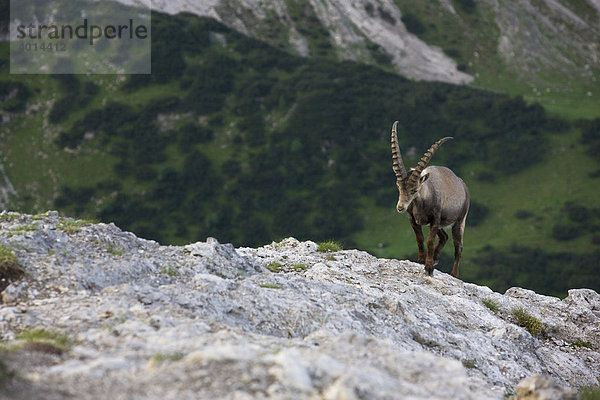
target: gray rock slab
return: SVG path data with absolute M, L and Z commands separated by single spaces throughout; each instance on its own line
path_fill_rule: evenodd
M 0 398 L 39 399 L 75 398 L 80 399 L 120 398 L 169 399 L 221 398 L 226 399 L 466 399 L 501 398 L 516 393 L 517 383 L 533 375 L 546 377 L 564 389 L 598 385 L 600 376 L 600 295 L 590 289 L 573 289 L 565 299 L 543 296 L 522 288 L 510 288 L 504 295 L 454 278 L 436 270 L 433 277 L 426 276 L 422 265 L 407 261 L 379 259 L 356 249 L 321 254 L 314 242 L 301 242 L 291 238 L 255 249 L 220 244 L 215 238 L 185 246 L 164 246 L 122 231 L 112 224 L 94 224 L 66 219 L 53 212 L 35 216 L 11 213 L 0 213 L 0 243 L 12 249 L 27 274 L 4 290 L 0 307 L 1 361 L 9 375 L 0 386 Z M 68 348 L 60 350 L 47 345 L 26 343 L 21 333 L 42 329 L 68 338 Z M 542 322 L 542 332 L 534 336 L 517 324 L 511 310 L 520 307 Z M 492 300 L 499 307 L 493 312 L 481 301 Z

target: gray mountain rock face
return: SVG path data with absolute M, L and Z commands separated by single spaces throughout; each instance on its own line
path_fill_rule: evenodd
M 379 46 L 390 58 L 391 63 L 399 73 L 413 79 L 431 81 L 439 81 L 460 84 L 470 83 L 474 78 L 468 74 L 458 70 L 456 62 L 449 57 L 438 47 L 427 44 L 407 30 L 401 20 L 402 13 L 392 0 L 379 0 L 376 7 L 378 12 L 368 12 L 375 5 L 363 2 L 340 0 L 314 0 L 289 2 L 285 0 L 209 0 L 205 1 L 185 0 L 145 0 L 140 2 L 154 10 L 174 14 L 185 12 L 211 17 L 244 34 L 272 43 L 281 39 L 268 33 L 268 27 L 278 26 L 294 52 L 303 56 L 311 56 L 306 35 L 302 28 L 296 24 L 290 10 L 293 7 L 305 9 L 305 18 L 310 18 L 309 14 L 313 13 L 319 24 L 328 31 L 333 51 L 342 60 L 352 60 L 373 63 L 370 47 L 374 45 Z M 126 4 L 132 4 L 131 0 L 118 0 Z
M 34 216 L 3 212 L 0 216 L 0 241 L 3 247 L 11 249 L 26 273 L 22 279 L 11 282 L 2 293 L 0 308 L 0 398 L 23 399 L 264 399 L 502 399 L 513 394 L 529 395 L 537 389 L 571 396 L 574 388 L 600 384 L 600 294 L 588 289 L 571 290 L 564 300 L 512 287 L 503 295 L 437 271 L 429 278 L 421 265 L 406 261 L 379 259 L 359 250 L 318 253 L 316 244 L 291 238 L 256 249 L 221 244 L 213 239 L 176 248 L 141 239 L 110 224 L 95 224 L 63 218 L 54 211 Z M 541 331 L 534 336 L 518 324 L 512 310 L 519 308 L 541 321 Z M 45 332 L 45 336 L 29 339 L 31 332 Z M 64 347 L 48 336 L 63 337 Z M 496 305 L 494 312 L 481 301 Z
M 303 56 L 313 56 L 308 44 L 311 32 L 302 27 L 301 21 L 313 19 L 328 32 L 329 43 L 338 59 L 353 60 L 370 64 L 374 63 L 372 51 L 374 46 L 386 55 L 398 73 L 411 79 L 466 84 L 473 81 L 474 77 L 458 69 L 457 64 L 438 47 L 424 41 L 406 29 L 401 17 L 411 12 L 411 7 L 392 0 L 362 1 L 327 0 L 117 0 L 126 4 L 142 4 L 155 10 L 171 14 L 186 12 L 213 18 L 242 33 L 278 46 L 282 44 L 289 50 Z M 474 53 L 468 56 L 471 62 L 478 63 L 480 58 L 494 57 L 497 52 L 505 68 L 531 84 L 534 91 L 540 90 L 537 85 L 552 84 L 558 75 L 566 83 L 571 80 L 578 81 L 582 79 L 594 87 L 596 80 L 594 69 L 600 58 L 599 40 L 600 0 L 590 0 L 579 2 L 559 2 L 555 0 L 485 0 L 477 2 L 478 16 L 486 25 L 494 27 L 496 45 L 489 49 L 478 49 L 475 28 L 464 39 L 474 41 Z M 469 20 L 456 10 L 456 1 L 429 2 L 433 12 L 448 16 L 455 26 L 469 31 Z M 301 10 L 300 17 L 293 11 Z M 566 90 L 560 85 L 554 89 Z

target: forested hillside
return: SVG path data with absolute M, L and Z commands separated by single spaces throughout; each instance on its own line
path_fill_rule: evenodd
M 416 246 L 408 221 L 393 210 L 397 196 L 391 164 L 389 133 L 393 120 L 400 120 L 399 139 L 408 168 L 414 164 L 431 143 L 445 135 L 456 138 L 437 152 L 431 163 L 451 166 L 470 185 L 472 198 L 461 277 L 502 290 L 517 284 L 543 293 L 562 294 L 570 287 L 600 288 L 597 257 L 600 250 L 600 208 L 588 201 L 600 174 L 597 162 L 600 143 L 600 120 L 568 121 L 549 116 L 541 105 L 526 103 L 522 98 L 449 84 L 411 81 L 390 72 L 353 62 L 338 62 L 294 56 L 236 32 L 211 19 L 184 14 L 173 16 L 153 13 L 152 76 L 8 75 L 8 52 L 2 49 L 0 93 L 3 166 L 17 193 L 10 198 L 10 208 L 32 213 L 54 207 L 64 214 L 114 222 L 121 228 L 163 243 L 183 244 L 213 236 L 220 241 L 253 247 L 289 236 L 314 240 L 332 239 L 388 257 L 415 258 Z M 443 261 L 439 268 L 445 271 L 451 264 Z

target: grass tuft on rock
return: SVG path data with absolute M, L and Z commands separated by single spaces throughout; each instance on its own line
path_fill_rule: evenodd
M 269 270 L 271 272 L 275 273 L 283 271 L 284 267 L 282 263 L 275 261 L 266 265 L 265 268 Z
M 276 289 L 282 289 L 282 287 L 278 285 L 270 284 L 259 284 L 258 286 L 263 288 Z
M 0 244 L 0 292 L 4 290 L 11 282 L 19 279 L 26 273 L 20 265 L 13 251 L 6 245 Z
M 516 320 L 518 325 L 524 328 L 533 336 L 537 336 L 542 330 L 542 324 L 540 320 L 530 314 L 522 308 L 519 307 L 512 310 L 512 314 Z
M 592 344 L 589 342 L 579 339 L 577 340 L 570 345 L 573 347 L 581 347 L 590 349 L 592 348 Z
M 66 219 L 62 219 L 58 224 L 58 228 L 68 234 L 78 233 L 84 226 L 91 225 L 98 222 L 94 220 L 80 220 Z
M 184 354 L 180 352 L 175 352 L 171 353 L 160 353 L 153 356 L 151 360 L 152 363 L 157 364 L 166 361 L 174 362 L 182 360 L 184 358 Z
M 34 329 L 28 329 L 23 331 L 17 335 L 17 339 L 24 341 L 26 343 L 23 347 L 29 350 L 50 353 L 60 354 L 71 349 L 71 341 L 67 335 L 61 333 L 39 328 Z
M 332 241 L 325 241 L 319 243 L 317 251 L 320 252 L 335 252 L 340 251 L 344 248 L 338 242 Z
M 496 301 L 490 298 L 485 298 L 487 299 L 483 299 L 482 302 L 485 306 L 493 312 L 496 313 L 500 308 L 500 304 Z

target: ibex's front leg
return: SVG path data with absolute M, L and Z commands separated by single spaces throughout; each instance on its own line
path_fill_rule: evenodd
M 429 232 L 427 239 L 427 255 L 425 263 L 425 269 L 429 276 L 433 275 L 434 257 L 435 250 L 434 248 L 435 240 L 439 227 L 435 224 L 431 224 Z
M 425 259 L 426 259 L 425 255 L 424 244 L 424 237 L 421 226 L 417 224 L 413 216 L 409 213 L 409 220 L 412 227 L 415 233 L 418 247 L 418 262 L 422 264 L 425 263 Z

